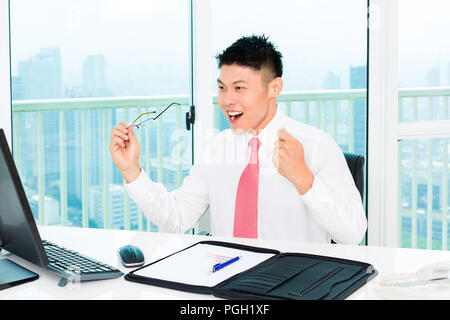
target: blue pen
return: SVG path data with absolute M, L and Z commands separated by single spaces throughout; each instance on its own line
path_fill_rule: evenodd
M 223 263 L 219 263 L 214 265 L 212 271 L 213 272 L 215 272 L 237 261 L 240 259 L 240 256 L 238 256 L 236 257 L 231 259 Z

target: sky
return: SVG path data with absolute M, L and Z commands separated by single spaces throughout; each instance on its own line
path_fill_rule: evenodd
M 265 33 L 277 46 L 284 56 L 285 74 L 285 86 L 286 90 L 317 89 L 322 88 L 326 73 L 330 71 L 340 75 L 343 88 L 349 88 L 349 66 L 365 65 L 366 55 L 366 6 L 363 0 L 348 0 L 332 1 L 328 0 L 304 1 L 285 0 L 281 1 L 262 0 L 256 1 L 251 1 L 229 0 L 231 1 L 213 1 L 213 47 L 216 52 L 229 45 L 236 39 L 243 35 L 256 33 L 257 34 Z M 234 11 L 230 8 L 240 8 Z M 231 14 L 222 14 L 227 11 Z
M 189 55 L 188 50 L 188 0 L 183 0 L 11 0 L 11 32 L 13 75 L 17 61 L 28 59 L 36 54 L 41 47 L 56 46 L 61 48 L 63 68 L 63 81 L 68 86 L 82 86 L 82 62 L 89 54 L 104 54 L 108 64 L 108 84 L 124 95 L 159 94 L 188 90 Z M 241 36 L 251 34 L 266 34 L 278 47 L 284 57 L 286 90 L 305 90 L 322 89 L 327 71 L 340 75 L 342 88 L 349 88 L 349 67 L 365 64 L 367 43 L 366 34 L 366 0 L 229 0 L 225 1 L 211 0 L 213 51 L 210 59 Z M 446 16 L 450 10 L 450 0 L 399 0 L 399 82 L 405 86 L 416 86 L 424 83 L 427 70 L 433 66 L 441 66 L 450 61 L 450 43 L 447 39 L 450 29 L 450 21 Z
M 450 20 L 448 17 L 450 10 L 450 1 L 446 0 L 399 0 L 399 72 L 400 84 L 407 86 L 423 86 L 421 79 L 431 67 L 440 67 L 443 85 L 450 86 L 450 42 L 449 38 L 450 30 Z
M 73 0 L 69 1 L 47 0 L 34 1 L 26 0 L 12 0 L 11 5 L 11 39 L 13 71 L 14 76 L 14 62 L 29 58 L 37 53 L 41 47 L 60 47 L 63 67 L 63 79 L 66 84 L 74 86 L 82 84 L 82 65 L 85 58 L 92 54 L 104 54 L 109 67 L 108 77 L 109 86 L 125 88 L 122 93 L 128 95 L 136 95 L 151 85 L 158 85 L 158 78 L 162 77 L 171 79 L 169 86 L 177 85 L 177 72 L 187 73 L 189 64 L 187 28 L 188 23 L 187 6 L 186 1 L 102 0 Z M 181 87 L 189 87 L 183 78 Z M 126 88 L 134 89 L 128 92 Z

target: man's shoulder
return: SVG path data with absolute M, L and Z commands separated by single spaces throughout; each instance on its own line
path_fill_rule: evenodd
M 319 128 L 313 126 L 309 124 L 296 120 L 290 117 L 286 116 L 285 127 L 288 132 L 299 140 L 309 141 L 310 142 L 316 144 L 324 140 L 330 140 L 334 141 L 331 135 Z
M 289 118 L 285 123 L 286 130 L 299 141 L 302 143 L 304 149 L 305 157 L 313 172 L 317 172 L 322 167 L 323 163 L 330 159 L 338 157 L 338 154 L 342 152 L 336 140 L 327 132 L 321 129 L 305 123 Z

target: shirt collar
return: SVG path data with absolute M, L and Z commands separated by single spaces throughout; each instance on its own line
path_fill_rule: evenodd
M 266 125 L 266 127 L 261 130 L 258 136 L 257 136 L 261 143 L 261 146 L 271 151 L 273 150 L 275 140 L 278 139 L 277 133 L 285 124 L 287 120 L 287 116 L 282 112 L 277 105 L 277 110 L 275 115 L 271 121 Z M 247 134 L 248 136 L 248 141 L 253 137 L 251 134 Z

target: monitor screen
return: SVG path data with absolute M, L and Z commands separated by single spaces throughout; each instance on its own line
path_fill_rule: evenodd
M 46 254 L 34 219 L 18 173 L 15 165 L 3 130 L 0 128 L 0 243 L 2 248 L 33 263 L 43 267 L 48 266 L 48 259 Z

